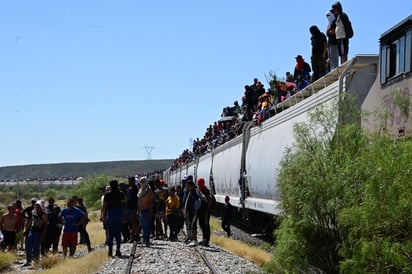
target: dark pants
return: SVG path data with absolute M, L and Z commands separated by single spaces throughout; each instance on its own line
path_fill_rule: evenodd
M 222 218 L 222 223 L 221 225 L 222 229 L 226 232 L 228 237 L 232 234 L 231 233 L 230 227 L 231 223 L 229 218 L 224 218 L 223 220 Z
M 170 230 L 170 234 L 169 238 L 172 240 L 177 240 L 177 236 L 179 232 L 178 222 L 177 215 L 173 214 L 171 215 L 167 215 L 167 222 L 169 226 Z
M 203 237 L 203 242 L 206 244 L 208 244 L 210 240 L 210 234 L 209 213 L 205 212 L 207 213 L 199 213 L 198 220 L 199 218 L 199 225 L 202 231 Z
M 90 240 L 89 235 L 86 229 L 86 225 L 82 225 L 80 226 L 79 227 L 79 231 L 81 239 L 83 239 L 88 248 L 92 247 L 91 246 L 91 244 Z
M 318 55 L 313 55 L 311 58 L 313 74 L 312 75 L 311 82 L 313 82 L 325 75 L 326 68 L 325 66 L 326 62 L 322 55 L 322 54 Z
M 124 242 L 127 242 L 130 238 L 130 231 L 129 224 L 125 222 L 123 222 L 122 225 L 121 233 L 123 237 Z
M 58 250 L 59 241 L 61 234 L 61 228 L 51 228 L 49 227 L 47 231 L 44 247 L 42 245 L 42 254 L 45 254 L 46 250 L 48 252 L 51 247 L 53 248 L 53 252 L 56 253 Z

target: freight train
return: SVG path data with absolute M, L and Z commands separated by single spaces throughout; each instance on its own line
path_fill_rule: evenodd
M 197 178 L 204 178 L 208 187 L 214 193 L 218 203 L 223 204 L 226 195 L 230 196 L 233 205 L 237 207 L 241 217 L 250 224 L 262 231 L 272 231 L 274 216 L 278 216 L 282 211 L 279 206 L 281 198 L 277 183 L 279 164 L 286 148 L 294 145 L 293 127 L 296 123 L 308 121 L 310 111 L 316 107 L 332 105 L 341 92 L 354 95 L 356 107 L 366 113 L 371 113 L 382 110 L 390 114 L 384 117 L 363 116 L 360 122 L 365 130 L 386 132 L 399 139 L 412 136 L 412 128 L 410 118 L 411 104 L 407 104 L 407 109 L 400 107 L 396 102 L 399 94 L 410 102 L 410 88 L 412 84 L 412 14 L 380 36 L 380 55 L 357 55 L 300 91 L 272 108 L 272 115 L 258 126 L 251 123 L 243 129 L 242 134 L 198 157 L 189 163 L 174 169 L 170 168 L 163 173 L 163 178 L 169 186 L 180 185 L 184 175 L 190 174 Z

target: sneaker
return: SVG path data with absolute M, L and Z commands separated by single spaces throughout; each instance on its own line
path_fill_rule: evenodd
M 22 267 L 26 267 L 31 266 L 31 262 L 26 262 L 26 263 L 22 265 Z
M 202 246 L 209 247 L 209 243 L 205 242 L 201 243 Z
M 88 252 L 94 251 L 92 250 L 94 249 L 90 246 L 88 246 L 87 250 L 88 248 Z
M 193 241 L 192 241 L 187 245 L 191 247 L 199 245 L 197 244 L 199 243 L 195 240 Z
M 117 250 L 115 254 L 116 257 L 121 257 L 122 255 L 120 251 L 121 250 Z
M 184 241 L 184 243 L 188 243 L 192 240 L 188 237 L 186 237 Z
M 112 251 L 109 251 L 108 253 L 108 257 L 112 257 L 113 256 Z

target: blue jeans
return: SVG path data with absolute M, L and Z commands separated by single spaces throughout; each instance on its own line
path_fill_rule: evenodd
M 26 262 L 31 263 L 33 259 L 36 261 L 38 261 L 40 257 L 40 238 L 41 234 L 40 231 L 36 231 L 30 230 L 27 235 L 25 245 L 26 243 Z
M 111 208 L 107 210 L 106 221 L 106 228 L 108 231 L 108 245 L 109 251 L 112 251 L 113 245 L 113 240 L 115 237 L 116 241 L 116 246 L 117 250 L 120 250 L 121 240 L 121 231 L 122 223 L 123 219 L 122 210 L 121 208 Z
M 143 243 L 145 244 L 149 244 L 150 242 L 151 224 L 151 218 L 149 218 L 149 210 L 145 209 L 147 210 L 142 210 L 140 213 L 140 224 L 143 231 Z

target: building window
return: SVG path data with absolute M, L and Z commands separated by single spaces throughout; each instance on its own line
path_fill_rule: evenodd
M 395 79 L 402 76 L 403 74 L 411 72 L 411 65 L 412 61 L 411 57 L 412 45 L 412 30 L 408 30 L 401 35 L 394 39 L 381 44 L 381 84 L 385 84 L 390 80 Z

